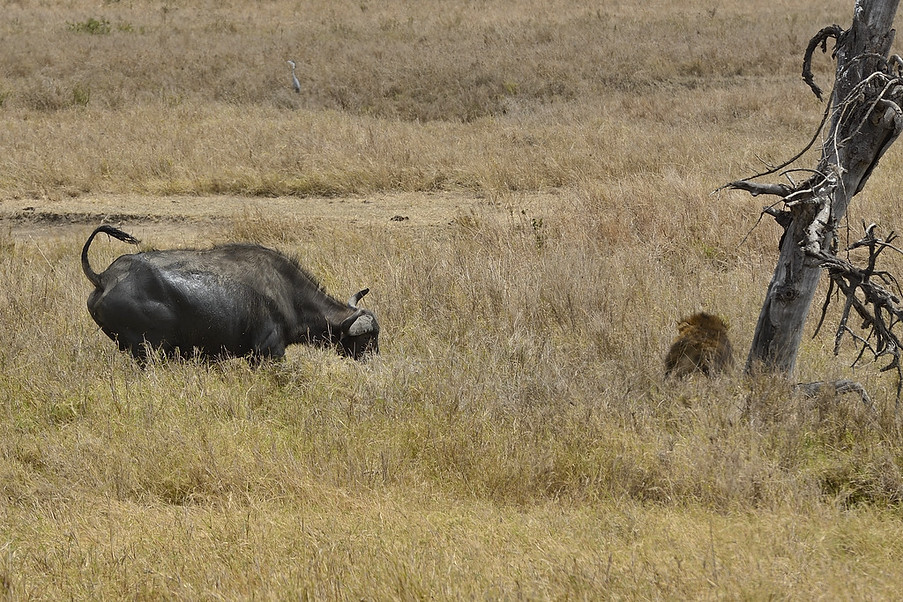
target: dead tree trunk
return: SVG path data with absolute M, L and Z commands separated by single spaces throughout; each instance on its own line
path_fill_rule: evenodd
M 899 58 L 887 59 L 894 34 L 892 26 L 899 0 L 857 0 L 852 25 L 848 31 L 836 26 L 824 28 L 810 43 L 804 63 L 804 78 L 820 99 L 822 93 L 813 82 L 810 69 L 812 53 L 820 44 L 824 52 L 828 38 L 836 39 L 836 62 L 835 83 L 826 115 L 830 117 L 830 126 L 824 139 L 821 158 L 815 170 L 805 170 L 809 176 L 803 183 L 767 184 L 753 182 L 751 178 L 730 183 L 730 187 L 746 190 L 754 195 L 769 194 L 782 197 L 783 208 L 766 210 L 786 229 L 781 241 L 779 259 L 760 314 L 746 367 L 747 371 L 759 365 L 788 374 L 793 374 L 804 325 L 821 273 L 820 263 L 814 257 L 821 252 L 833 253 L 836 248 L 836 227 L 844 217 L 852 197 L 862 189 L 879 159 L 903 129 L 903 113 L 900 108 L 903 92 Z

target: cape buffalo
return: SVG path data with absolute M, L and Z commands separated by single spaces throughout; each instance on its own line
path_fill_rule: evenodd
M 294 261 L 274 250 L 254 244 L 228 244 L 204 250 L 163 250 L 121 255 L 101 274 L 92 271 L 88 258 L 89 247 L 97 234 L 102 232 L 128 243 L 138 243 L 134 237 L 114 227 L 103 225 L 94 230 L 84 245 L 81 260 L 84 273 L 95 287 L 87 301 L 89 312 L 102 331 L 141 362 L 146 358 L 146 345 L 160 349 L 167 355 L 198 353 L 205 357 L 248 356 L 255 358 L 282 358 L 287 345 L 297 343 L 336 347 L 340 354 L 360 359 L 368 352 L 378 353 L 379 326 L 373 312 L 356 307 L 369 288 L 352 295 L 347 305 L 326 294 L 314 279 Z

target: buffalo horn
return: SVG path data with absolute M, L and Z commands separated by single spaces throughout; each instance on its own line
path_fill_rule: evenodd
M 369 292 L 369 288 L 366 288 L 354 294 L 349 298 L 348 305 L 351 307 L 356 308 L 359 301 Z

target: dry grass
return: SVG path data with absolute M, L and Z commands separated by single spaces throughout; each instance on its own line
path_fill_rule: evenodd
M 741 6 L 712 9 L 706 5 L 651 5 L 643 8 L 599 7 L 597 3 L 498 3 L 494 6 L 463 5 L 451 11 L 430 1 L 413 6 L 398 2 L 293 5 L 289 3 L 190 6 L 111 2 L 100 6 L 76 3 L 66 9 L 13 4 L 0 29 L 0 95 L 4 127 L 1 133 L 0 183 L 6 195 L 82 194 L 87 192 L 210 193 L 330 195 L 392 190 L 531 190 L 577 184 L 586 175 L 618 179 L 666 165 L 686 169 L 686 151 L 673 143 L 696 145 L 703 139 L 715 156 L 735 162 L 730 171 L 722 164 L 704 173 L 726 173 L 754 161 L 734 148 L 738 139 L 772 160 L 800 143 L 817 117 L 815 102 L 794 81 L 810 23 L 834 22 L 847 13 Z M 771 149 L 762 123 L 781 130 L 788 147 Z M 298 61 L 303 94 L 292 93 L 287 58 Z M 86 24 L 110 23 L 105 30 Z M 766 75 L 774 87 L 761 86 Z
M 776 255 L 777 226 L 756 221 L 760 201 L 737 194 L 708 195 L 718 185 L 789 155 L 807 141 L 822 112 L 797 79 L 799 58 L 809 35 L 824 24 L 849 22 L 848 3 L 789 7 L 655 3 L 642 8 L 566 2 L 408 3 L 380 2 L 192 6 L 70 2 L 64 10 L 26 1 L 10 5 L 0 28 L 0 199 L 40 197 L 64 205 L 66 197 L 117 194 L 365 195 L 374 192 L 447 191 L 472 202 L 443 228 L 383 227 L 365 222 L 309 224 L 260 208 L 197 238 L 256 240 L 295 254 L 339 297 L 366 285 L 384 331 L 381 356 L 361 365 L 308 347 L 293 349 L 284 362 L 252 371 L 244 361 L 153 363 L 142 371 L 98 332 L 84 309 L 87 287 L 76 259 L 89 227 L 28 238 L 0 230 L 0 588 L 11 598 L 441 598 L 888 598 L 900 581 L 903 438 L 894 408 L 892 378 L 867 369 L 856 374 L 877 401 L 874 415 L 852 398 L 796 398 L 786 383 L 763 375 L 665 381 L 662 362 L 679 317 L 702 309 L 726 317 L 741 365 Z M 891 149 L 849 217 L 896 225 L 894 180 L 901 156 Z M 834 359 L 830 334 L 803 343 L 800 380 L 848 377 L 851 346 Z M 292 94 L 286 58 L 299 62 L 303 93 Z M 129 249 L 98 240 L 97 265 Z M 182 240 L 174 233 L 146 241 L 161 247 Z

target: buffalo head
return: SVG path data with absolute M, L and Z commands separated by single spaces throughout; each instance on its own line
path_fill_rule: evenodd
M 340 327 L 339 346 L 340 351 L 343 355 L 357 359 L 361 359 L 366 353 L 379 353 L 378 338 L 380 329 L 375 316 L 371 311 L 357 307 L 357 303 L 368 293 L 370 289 L 363 289 L 350 297 L 347 305 L 355 311 L 348 318 L 343 321 Z

